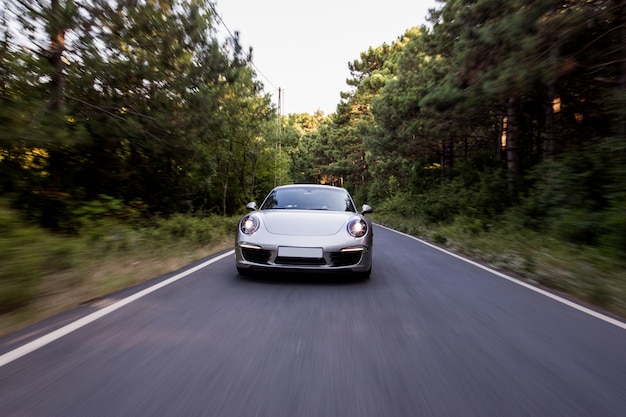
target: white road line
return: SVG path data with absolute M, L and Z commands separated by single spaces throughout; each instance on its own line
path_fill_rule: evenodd
M 117 310 L 155 291 L 171 284 L 229 256 L 234 255 L 234 249 L 228 252 L 182 272 L 155 285 L 138 292 L 115 303 L 101 309 L 54 331 L 0 356 L 0 367 L 8 364 L 53 342 Z
M 516 284 L 524 287 L 549 298 L 608 323 L 620 328 L 626 331 L 626 323 L 623 322 L 593 310 L 532 285 L 519 280 L 481 264 L 420 239 L 415 237 L 378 224 L 375 224 L 380 227 L 404 236 L 412 239 L 432 248 L 440 251 L 493 274 Z

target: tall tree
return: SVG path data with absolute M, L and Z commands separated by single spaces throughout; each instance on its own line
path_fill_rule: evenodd
M 273 111 L 267 98 L 260 95 L 261 89 L 237 40 L 228 40 L 228 45 L 220 44 L 216 38 L 214 5 L 206 0 L 191 0 L 110 2 L 101 0 L 78 4 L 71 1 L 51 0 L 50 6 L 13 0 L 10 29 L 23 25 L 25 36 L 6 36 L 2 57 L 9 65 L 2 67 L 20 69 L 3 78 L 5 94 L 2 99 L 16 111 L 2 113 L 10 116 L 16 129 L 2 132 L 2 155 L 10 155 L 0 160 L 0 170 L 7 172 L 11 160 L 17 165 L 36 150 L 42 164 L 30 164 L 26 171 L 33 172 L 36 165 L 40 174 L 21 186 L 22 205 L 34 212 L 45 205 L 51 217 L 50 225 L 74 204 L 105 194 L 126 201 L 141 201 L 151 210 L 163 213 L 200 208 L 210 211 L 215 204 L 223 210 L 224 193 L 215 194 L 212 184 L 220 183 L 220 157 L 231 150 L 229 143 L 220 140 L 235 120 L 247 120 L 241 114 L 221 111 L 225 103 L 254 120 L 260 115 L 260 122 L 237 126 L 237 140 L 245 136 L 244 146 L 263 129 L 264 119 Z M 18 51 L 16 38 L 24 41 Z M 54 114 L 58 122 L 47 121 Z
M 372 136 L 376 126 L 372 109 L 372 104 L 386 84 L 392 80 L 397 70 L 397 58 L 404 45 L 418 30 L 412 29 L 407 31 L 390 45 L 384 44 L 378 47 L 371 47 L 360 55 L 360 59 L 349 64 L 351 76 L 346 83 L 354 88 L 350 91 L 342 93 L 342 100 L 337 108 L 336 114 L 329 120 L 330 124 L 328 129 L 321 131 L 329 144 L 327 148 L 326 157 L 329 161 L 326 172 L 327 181 L 344 185 L 356 192 L 360 190 L 365 190 L 369 187 L 370 169 L 377 169 L 371 167 L 367 152 L 368 148 L 367 138 Z

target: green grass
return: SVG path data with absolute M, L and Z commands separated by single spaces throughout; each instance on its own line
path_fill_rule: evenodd
M 69 236 L 56 234 L 24 222 L 17 214 L 0 201 L 0 228 L 3 232 L 0 236 L 0 336 L 16 330 L 38 320 L 96 298 L 177 269 L 203 257 L 232 246 L 237 218 L 232 217 L 176 215 L 168 219 L 160 219 L 134 224 L 101 219 L 83 226 L 78 233 Z

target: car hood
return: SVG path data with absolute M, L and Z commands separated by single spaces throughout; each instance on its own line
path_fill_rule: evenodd
M 328 236 L 336 234 L 346 223 L 350 218 L 357 215 L 351 212 L 322 211 L 312 210 L 270 210 L 262 213 L 262 221 L 268 231 L 273 234 L 299 236 Z

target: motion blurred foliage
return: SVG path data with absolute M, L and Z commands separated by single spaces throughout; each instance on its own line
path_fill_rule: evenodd
M 108 211 L 97 214 L 87 206 L 88 216 L 82 217 L 78 227 L 69 234 L 53 233 L 24 219 L 20 212 L 10 208 L 3 199 L 0 203 L 0 309 L 0 334 L 4 333 L 24 316 L 31 319 L 49 314 L 167 272 L 171 271 L 216 251 L 224 249 L 232 245 L 237 218 L 232 216 L 177 214 L 169 217 L 139 218 L 128 220 L 112 217 Z
M 613 253 L 626 259 L 626 141 L 619 137 L 611 137 L 602 140 L 585 143 L 556 158 L 536 167 L 527 178 L 533 185 L 519 208 L 520 218 L 526 219 L 524 226 L 537 230 L 543 230 L 570 242 L 591 245 L 600 245 Z
M 8 208 L 5 201 L 0 201 L 0 264 L 0 315 L 29 305 L 40 295 L 36 289 L 44 276 L 70 268 L 74 266 L 76 253 L 81 251 L 81 242 L 74 242 L 64 237 L 55 235 L 23 221 L 16 212 Z

